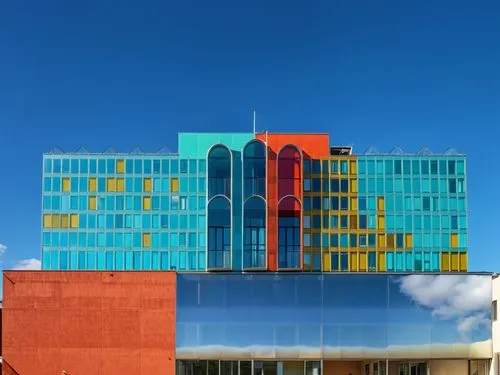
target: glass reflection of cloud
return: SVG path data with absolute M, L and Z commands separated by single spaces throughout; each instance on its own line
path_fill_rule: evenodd
M 439 345 L 440 356 L 473 351 L 472 344 L 480 341 L 487 342 L 491 337 L 489 326 L 491 319 L 489 311 L 491 280 L 489 276 L 462 275 L 458 276 L 410 275 L 406 276 L 374 275 L 299 275 L 295 274 L 223 275 L 192 275 L 178 274 L 177 349 L 179 355 L 206 357 L 238 356 L 267 357 L 299 357 L 318 358 L 407 356 L 409 351 L 418 355 L 431 355 L 431 345 Z M 474 294 L 474 304 L 461 301 L 466 292 Z

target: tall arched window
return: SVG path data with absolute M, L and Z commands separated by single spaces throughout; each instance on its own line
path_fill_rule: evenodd
M 294 269 L 300 268 L 301 236 L 300 230 L 301 228 L 301 205 L 297 198 L 290 196 L 282 198 L 278 206 L 278 268 L 285 269 L 287 268 Z
M 231 198 L 231 153 L 228 148 L 222 145 L 215 145 L 210 151 L 208 155 L 208 197 L 209 199 L 217 195 L 222 195 Z
M 243 165 L 244 187 L 244 199 L 248 198 L 254 195 L 258 195 L 265 198 L 266 186 L 266 147 L 263 142 L 256 140 L 251 140 L 245 147 L 243 151 Z
M 301 188 L 301 155 L 297 147 L 291 145 L 287 145 L 279 151 L 278 156 L 278 198 L 280 199 L 289 195 L 300 196 Z
M 231 236 L 231 205 L 228 199 L 222 196 L 216 196 L 208 203 L 208 268 L 217 269 L 230 268 Z
M 266 218 L 266 211 L 265 202 L 261 197 L 253 196 L 246 201 L 244 205 L 244 232 L 243 267 L 246 268 L 264 268 L 266 265 L 266 232 L 265 228 Z

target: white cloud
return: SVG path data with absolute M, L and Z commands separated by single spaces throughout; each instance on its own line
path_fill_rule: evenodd
M 41 262 L 40 260 L 35 258 L 30 258 L 32 259 L 28 259 L 17 261 L 14 265 L 13 270 L 40 270 L 41 268 Z
M 400 278 L 400 288 L 401 292 L 407 295 L 416 303 L 432 310 L 432 314 L 440 319 L 457 319 L 457 331 L 465 338 L 473 331 L 484 325 L 489 326 L 489 321 L 488 316 L 491 304 L 491 278 L 487 276 L 469 275 L 441 275 L 437 276 L 423 275 L 411 275 Z
M 3 244 L 0 244 L 0 255 L 2 255 L 7 250 L 7 246 Z

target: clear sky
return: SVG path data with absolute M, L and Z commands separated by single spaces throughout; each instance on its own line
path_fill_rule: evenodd
M 135 144 L 152 153 L 164 145 L 175 151 L 178 131 L 251 131 L 251 107 L 257 106 L 257 130 L 329 132 L 334 144 L 353 144 L 358 153 L 373 145 L 383 152 L 398 146 L 413 152 L 425 145 L 438 153 L 451 146 L 468 155 L 469 232 L 470 270 L 500 271 L 500 247 L 497 240 L 500 223 L 498 144 L 500 137 L 500 2 L 496 1 L 294 1 L 107 1 L 3 0 L 0 11 L 0 241 L 4 268 L 13 268 L 18 261 L 40 257 L 41 154 L 56 146 L 71 152 L 83 145 L 95 152 L 109 147 L 128 152 Z

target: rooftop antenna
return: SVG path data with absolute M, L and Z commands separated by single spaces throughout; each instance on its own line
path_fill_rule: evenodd
M 253 112 L 253 132 L 255 136 L 256 133 L 256 110 L 254 107 Z

